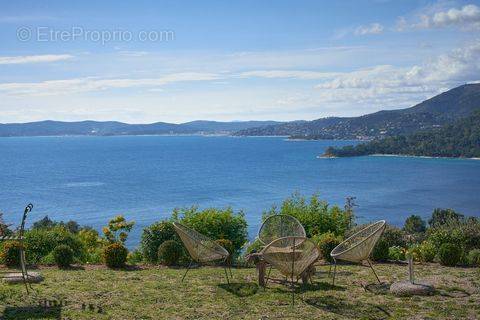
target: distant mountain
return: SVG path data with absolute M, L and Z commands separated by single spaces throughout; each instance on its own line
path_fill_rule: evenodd
M 0 124 L 0 136 L 6 137 L 15 136 L 52 136 L 75 135 L 82 135 L 103 136 L 116 135 L 179 134 L 230 134 L 237 131 L 255 127 L 279 124 L 282 122 L 268 121 L 249 121 L 227 122 L 203 121 L 196 121 L 180 124 L 176 124 L 160 122 L 149 124 L 130 124 L 112 121 L 102 122 L 95 121 L 65 122 L 48 120 L 39 122 L 21 123 Z
M 466 84 L 450 90 L 407 109 L 391 110 L 386 110 L 358 117 L 342 118 L 338 117 L 326 118 L 310 121 L 297 121 L 255 128 L 246 129 L 235 133 L 236 135 L 251 136 L 287 135 L 296 138 L 323 139 L 371 139 L 410 133 L 431 128 L 439 127 L 471 114 L 474 109 L 480 107 L 480 84 Z
M 362 144 L 340 148 L 329 147 L 323 156 L 330 157 L 342 157 L 359 156 L 375 154 L 386 154 L 441 157 L 480 157 L 480 108 L 471 115 L 462 119 L 458 120 L 453 124 L 443 126 L 438 128 L 420 131 L 410 135 L 402 135 L 375 140 Z

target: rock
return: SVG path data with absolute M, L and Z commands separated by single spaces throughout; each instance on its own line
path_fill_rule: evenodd
M 13 284 L 18 283 L 23 283 L 23 279 L 22 274 L 21 272 L 18 272 L 14 273 L 9 273 L 4 275 L 3 277 L 3 281 L 7 283 Z M 42 275 L 40 273 L 36 272 L 28 272 L 28 277 L 27 282 L 30 283 L 38 283 L 44 280 Z
M 426 295 L 433 295 L 435 290 L 433 286 L 425 282 L 417 281 L 413 284 L 409 281 L 402 281 L 393 283 L 390 287 L 390 292 L 398 296 Z

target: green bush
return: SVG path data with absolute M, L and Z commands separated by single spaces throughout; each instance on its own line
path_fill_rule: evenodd
M 331 262 L 334 260 L 333 259 L 330 255 L 331 251 L 342 241 L 341 237 L 337 236 L 332 232 L 328 232 L 323 234 L 314 236 L 313 241 L 317 244 L 320 249 L 322 257 L 325 261 Z
M 127 262 L 132 265 L 138 264 L 143 262 L 143 255 L 141 251 L 137 249 L 133 250 L 135 251 L 129 252 L 129 253 L 127 257 Z
M 351 210 L 343 210 L 337 206 L 331 206 L 325 201 L 320 200 L 318 195 L 312 195 L 309 200 L 298 194 L 293 194 L 291 197 L 284 200 L 279 210 L 277 207 L 273 207 L 262 215 L 265 217 L 275 214 L 283 214 L 290 215 L 298 219 L 306 231 L 307 237 L 311 237 L 329 232 L 331 232 L 338 236 L 344 236 L 345 232 L 351 227 L 353 220 L 353 215 Z
M 412 215 L 406 219 L 403 230 L 409 234 L 421 233 L 425 232 L 426 228 L 426 223 L 420 216 L 416 215 Z
M 140 245 L 143 256 L 146 262 L 153 263 L 157 263 L 158 259 L 158 249 L 160 245 L 164 242 L 168 240 L 174 240 L 179 241 L 179 240 L 175 231 L 172 223 L 168 221 L 161 221 L 153 224 L 143 229 L 143 232 L 141 238 L 141 245 Z
M 227 239 L 232 242 L 235 253 L 238 253 L 247 240 L 247 224 L 243 212 L 234 213 L 231 208 L 222 209 L 210 208 L 200 211 L 195 206 L 190 208 L 175 209 L 172 215 L 173 220 L 180 221 L 187 226 L 213 239 Z
M 106 265 L 110 268 L 119 268 L 124 266 L 126 262 L 128 254 L 128 251 L 126 247 L 120 243 L 114 243 L 109 245 L 104 248 L 103 257 Z
M 73 251 L 69 246 L 65 245 L 58 245 L 52 252 L 52 253 L 54 260 L 58 267 L 63 268 L 68 268 L 73 262 L 74 255 Z
M 470 250 L 467 257 L 468 264 L 471 266 L 476 266 L 480 267 L 480 249 L 472 249 L 474 250 Z
M 158 261 L 165 265 L 170 266 L 178 264 L 179 260 L 183 254 L 183 248 L 181 244 L 174 240 L 167 240 L 160 245 L 158 249 Z
M 9 241 L 4 244 L 1 256 L 1 258 L 3 262 L 6 266 L 11 268 L 20 266 L 20 249 L 22 248 L 22 244 L 20 242 L 16 241 Z
M 449 266 L 454 266 L 458 264 L 459 263 L 462 256 L 462 249 L 456 244 L 449 243 L 445 243 L 440 246 L 439 252 L 439 256 L 440 262 L 442 265 Z
M 388 242 L 384 239 L 380 238 L 380 239 L 372 250 L 371 257 L 374 261 L 384 261 L 388 260 L 389 256 L 389 249 L 390 247 Z
M 406 259 L 405 254 L 405 249 L 401 247 L 397 246 L 391 246 L 393 247 L 389 247 L 389 252 L 388 257 L 390 260 L 399 261 L 403 261 Z
M 83 262 L 85 261 L 86 253 L 85 249 L 82 243 L 79 239 L 77 235 L 73 234 L 62 226 L 57 226 L 49 229 L 45 228 L 41 228 L 29 230 L 25 233 L 25 244 L 27 255 L 27 259 L 29 262 L 36 263 L 40 262 L 42 258 L 46 256 L 53 251 L 54 248 L 60 245 L 64 244 L 70 247 L 73 251 L 75 260 Z
M 423 262 L 433 262 L 436 256 L 437 252 L 437 250 L 433 244 L 429 241 L 424 241 L 420 244 L 419 248 L 420 254 L 420 260 Z

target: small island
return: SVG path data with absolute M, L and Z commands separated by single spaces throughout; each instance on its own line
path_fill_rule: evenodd
M 346 157 L 372 155 L 376 154 L 387 155 L 419 156 L 436 157 L 475 158 L 480 158 L 480 110 L 476 110 L 471 116 L 459 120 L 452 124 L 433 129 L 420 131 L 409 135 L 401 135 L 372 140 L 366 143 L 362 143 L 355 146 L 350 145 L 340 148 L 328 147 L 322 157 Z

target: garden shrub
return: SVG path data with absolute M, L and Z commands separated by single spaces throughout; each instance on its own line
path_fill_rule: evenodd
M 325 233 L 320 235 L 314 236 L 313 240 L 317 243 L 317 244 L 320 249 L 322 258 L 326 261 L 332 263 L 333 259 L 330 255 L 331 251 L 339 244 L 341 243 L 342 239 L 341 237 L 337 236 L 332 232 L 327 232 Z
M 84 261 L 86 256 L 86 252 L 84 247 L 78 236 L 70 232 L 62 226 L 57 226 L 49 229 L 45 228 L 41 228 L 29 230 L 25 233 L 25 244 L 27 255 L 27 260 L 33 263 L 38 263 L 41 259 L 49 254 L 56 247 L 62 244 L 69 246 L 73 250 L 74 258 L 79 261 Z
M 109 221 L 107 226 L 103 227 L 102 230 L 104 234 L 105 240 L 110 243 L 120 243 L 124 244 L 127 239 L 129 233 L 133 227 L 135 223 L 134 221 L 127 221 L 122 215 L 118 215 Z
M 22 244 L 20 242 L 16 241 L 7 241 L 3 246 L 2 255 L 1 253 L 1 258 L 3 262 L 6 266 L 11 268 L 20 266 L 20 249 L 22 248 Z
M 380 239 L 372 250 L 371 257 L 374 261 L 384 261 L 388 260 L 389 256 L 389 249 L 390 247 L 388 242 L 384 239 L 380 238 Z
M 389 252 L 388 257 L 390 260 L 399 261 L 403 261 L 406 259 L 405 254 L 405 249 L 401 247 L 397 246 L 391 246 L 393 247 L 389 247 Z
M 405 253 L 405 257 L 408 259 L 411 258 L 415 261 L 421 261 L 421 258 L 420 245 L 415 243 L 415 244 L 410 245 L 407 249 Z
M 426 223 L 420 216 L 416 215 L 412 215 L 406 219 L 403 230 L 409 234 L 421 233 L 425 232 L 426 228 Z
M 190 208 L 176 209 L 173 211 L 172 218 L 180 222 L 202 234 L 206 235 L 212 239 L 227 239 L 231 241 L 233 245 L 234 252 L 238 253 L 247 240 L 247 224 L 243 212 L 234 213 L 231 208 L 222 209 L 210 208 L 200 211 L 195 206 Z
M 65 245 L 58 245 L 52 252 L 52 253 L 54 260 L 58 267 L 63 268 L 68 268 L 73 262 L 74 257 L 73 252 L 73 251 L 69 246 Z
M 429 241 L 424 241 L 420 244 L 419 248 L 420 256 L 420 260 L 423 262 L 433 262 L 436 256 L 437 252 L 437 250 L 433 244 Z
M 439 227 L 446 224 L 451 223 L 460 222 L 464 219 L 464 215 L 459 213 L 458 213 L 452 209 L 445 209 L 437 208 L 433 211 L 431 219 L 430 218 L 428 222 L 431 227 Z
M 168 221 L 160 221 L 153 224 L 143 229 L 143 232 L 141 238 L 141 245 L 140 245 L 143 256 L 146 262 L 153 263 L 157 263 L 158 259 L 158 249 L 160 245 L 164 242 L 168 240 L 173 240 L 180 241 L 175 231 L 172 223 Z
M 143 262 L 143 255 L 141 251 L 137 249 L 135 249 L 135 250 L 128 253 L 127 258 L 127 262 L 132 265 L 138 264 Z
M 462 256 L 462 249 L 456 244 L 449 243 L 445 243 L 440 246 L 439 252 L 439 256 L 440 262 L 442 265 L 449 266 L 454 266 L 458 264 L 459 263 Z
M 470 250 L 467 256 L 467 260 L 469 265 L 472 266 L 476 266 L 480 267 L 480 249 L 473 249 L 471 250 Z
M 126 247 L 122 244 L 117 242 L 106 246 L 104 249 L 103 256 L 105 263 L 109 268 L 119 268 L 124 266 L 126 262 L 128 254 L 128 251 Z
M 290 215 L 298 219 L 305 229 L 307 237 L 311 237 L 329 232 L 331 232 L 338 236 L 344 236 L 346 231 L 352 226 L 353 220 L 353 214 L 351 210 L 343 210 L 337 206 L 331 206 L 325 201 L 320 200 L 318 195 L 312 195 L 309 200 L 298 194 L 294 194 L 282 202 L 280 209 L 274 206 L 268 211 L 263 214 L 264 218 L 274 214 L 283 214 Z
M 183 254 L 183 248 L 181 244 L 174 240 L 167 240 L 160 245 L 158 249 L 158 261 L 165 265 L 170 266 L 178 264 L 180 258 Z

